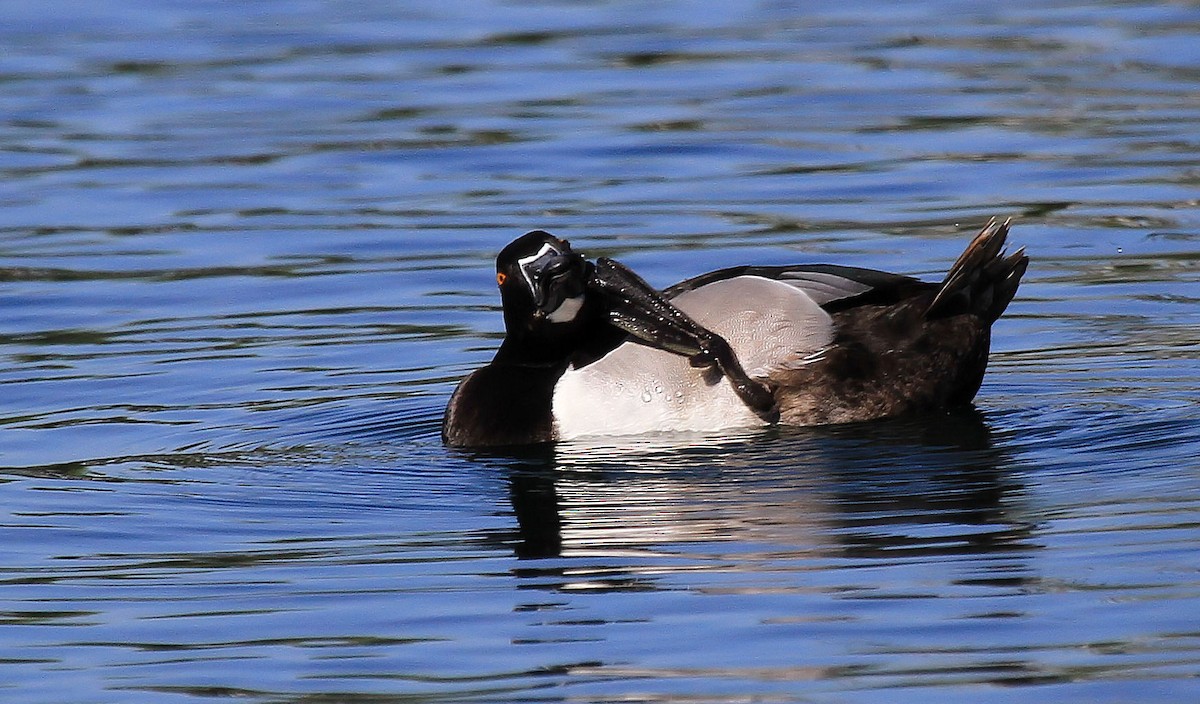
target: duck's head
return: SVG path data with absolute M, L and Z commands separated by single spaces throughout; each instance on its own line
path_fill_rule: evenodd
M 500 252 L 496 260 L 497 280 L 501 293 L 506 325 L 509 333 L 528 333 L 546 326 L 555 326 L 575 322 L 584 304 L 590 265 L 582 255 L 572 251 L 568 242 L 539 229 L 527 233 L 509 244 Z

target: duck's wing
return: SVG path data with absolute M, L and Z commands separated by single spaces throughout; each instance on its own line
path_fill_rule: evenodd
M 886 300 L 901 297 L 915 289 L 927 288 L 932 285 L 911 277 L 869 269 L 826 264 L 778 266 L 736 266 L 707 273 L 680 282 L 664 290 L 663 293 L 668 299 L 716 282 L 743 276 L 752 276 L 774 280 L 791 286 L 801 291 L 823 308 L 830 309 L 852 300 L 857 303 L 862 298 Z
M 775 371 L 801 367 L 833 341 L 834 329 L 830 314 L 802 289 L 766 277 L 744 274 L 710 282 L 696 288 L 679 293 L 672 301 L 699 324 L 723 337 L 733 349 L 745 370 L 751 377 L 770 378 Z
M 748 377 L 766 378 L 774 370 L 800 365 L 831 342 L 834 332 L 829 314 L 843 307 L 878 301 L 884 303 L 903 297 L 902 290 L 934 286 L 912 278 L 873 270 L 833 265 L 761 266 L 732 267 L 694 277 L 659 293 L 620 263 L 600 257 L 589 286 L 607 302 L 610 322 L 643 344 L 691 357 L 694 364 L 706 365 L 715 362 L 750 407 L 763 411 L 760 389 Z
M 1010 222 L 992 219 L 977 234 L 940 284 L 927 283 L 912 277 L 869 269 L 827 264 L 776 266 L 738 266 L 710 272 L 680 282 L 664 290 L 663 295 L 668 299 L 715 282 L 743 276 L 756 276 L 771 279 L 797 288 L 830 313 L 865 304 L 890 305 L 929 291 L 936 293 L 924 316 L 930 318 L 965 313 L 978 315 L 990 323 L 999 317 L 1013 297 L 1029 262 L 1022 247 L 1009 256 L 1004 250 Z

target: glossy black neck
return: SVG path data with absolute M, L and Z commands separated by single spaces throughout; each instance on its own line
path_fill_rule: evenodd
M 627 338 L 625 332 L 609 324 L 607 311 L 589 301 L 583 306 L 573 321 L 562 323 L 551 323 L 545 320 L 506 320 L 506 337 L 493 359 L 493 364 L 526 366 L 585 365 L 608 353 Z

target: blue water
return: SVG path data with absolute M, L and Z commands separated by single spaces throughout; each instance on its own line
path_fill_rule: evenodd
M 0 5 L 0 699 L 21 703 L 438 701 L 1177 702 L 1200 698 L 1200 60 L 1200 8 L 1188 3 L 960 3 L 624 2 L 91 2 L 13 0 Z M 615 256 L 659 286 L 731 263 L 835 262 L 937 278 L 989 216 L 1013 217 L 1013 242 L 1033 258 L 1017 299 L 995 329 L 992 362 L 974 412 L 831 428 L 612 440 L 498 455 L 443 449 L 437 434 L 442 409 L 457 380 L 490 358 L 502 331 L 491 261 L 500 247 L 529 228 L 550 229 L 590 256 Z

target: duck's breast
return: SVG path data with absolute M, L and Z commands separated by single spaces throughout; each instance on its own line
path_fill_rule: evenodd
M 655 431 L 686 431 L 707 432 L 765 424 L 736 394 L 726 379 L 692 368 L 685 357 L 628 341 L 597 361 L 583 367 L 568 369 L 555 387 L 552 404 L 557 435 L 561 440 L 591 435 L 631 434 Z M 701 325 L 723 336 L 731 346 L 749 375 L 760 378 L 803 363 L 805 358 L 826 346 L 833 339 L 830 317 L 801 289 L 758 276 L 742 276 L 714 282 L 679 295 L 672 302 Z

